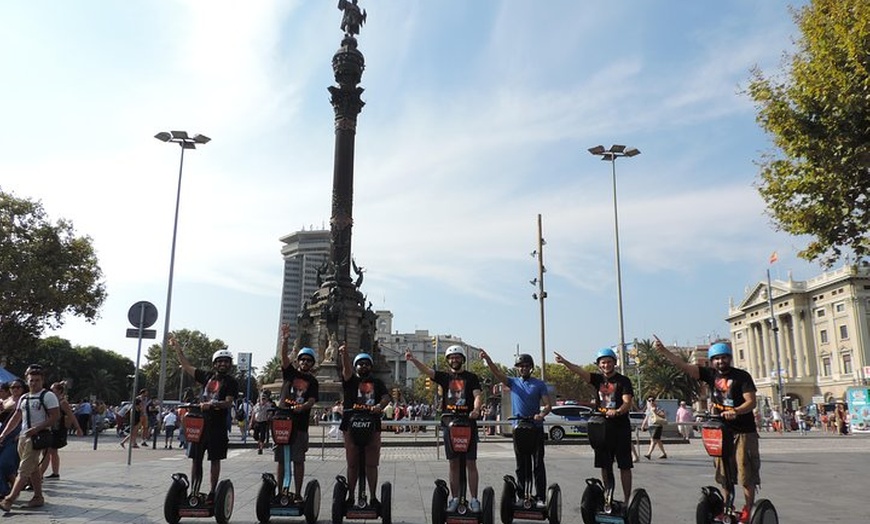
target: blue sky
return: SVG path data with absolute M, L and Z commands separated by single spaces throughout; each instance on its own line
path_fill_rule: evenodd
M 757 126 L 753 104 L 742 92 L 754 64 L 773 73 L 796 33 L 786 1 L 728 1 L 408 1 L 359 0 L 369 15 L 358 41 L 367 61 L 362 83 L 366 105 L 359 117 L 355 166 L 354 257 L 367 270 L 363 289 L 375 308 L 394 312 L 394 329 L 457 335 L 507 363 L 516 349 L 539 355 L 539 312 L 529 280 L 536 276 L 537 213 L 543 214 L 548 360 L 555 350 L 581 363 L 618 339 L 610 166 L 586 152 L 593 145 L 627 144 L 643 154 L 617 162 L 620 235 L 626 338 L 649 338 L 653 332 L 669 343 L 698 344 L 727 333 L 726 310 L 771 269 L 775 278 L 807 279 L 821 270 L 795 258 L 804 241 L 774 231 L 754 186 L 758 169 L 753 163 L 771 144 Z M 213 142 L 185 156 L 171 327 L 197 329 L 227 342 L 232 351 L 251 351 L 258 367 L 274 355 L 282 279 L 281 236 L 301 228 L 329 224 L 334 124 L 327 88 L 333 84 L 331 58 L 342 38 L 336 1 L 176 2 L 3 2 L 0 6 L 3 125 L 0 129 L 0 187 L 21 197 L 40 199 L 51 216 L 71 219 L 79 232 L 93 237 L 110 295 L 95 326 L 72 319 L 57 334 L 79 345 L 97 345 L 135 358 L 136 341 L 124 338 L 128 307 L 140 300 L 152 301 L 162 313 L 155 327 L 162 331 L 179 155 L 178 147 L 154 140 L 156 132 L 177 129 L 208 135 Z M 780 262 L 767 265 L 774 250 Z

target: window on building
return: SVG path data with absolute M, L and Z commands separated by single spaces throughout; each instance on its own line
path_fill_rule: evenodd
M 849 336 L 848 331 L 848 327 L 845 325 L 840 325 L 839 327 L 839 331 L 840 339 L 843 340 L 848 340 Z
M 852 358 L 851 354 L 847 353 L 842 355 L 842 369 L 845 374 L 853 374 Z
M 834 309 L 836 313 L 844 313 L 845 311 L 845 303 L 843 302 L 839 302 L 834 305 Z
M 825 310 L 822 308 L 818 308 L 817 310 L 816 308 L 815 314 L 817 318 L 821 318 L 825 316 Z
M 827 330 L 822 329 L 824 330 L 820 330 L 819 334 L 820 338 L 820 343 L 823 344 L 827 344 L 828 342 L 828 335 Z
M 744 356 L 744 350 L 742 349 L 741 348 L 738 352 L 738 357 L 740 361 L 743 361 L 745 357 Z
M 832 372 L 831 367 L 831 359 L 828 355 L 822 358 L 822 376 L 826 377 L 831 376 Z
M 742 332 L 737 332 L 736 334 L 736 338 L 737 340 L 741 340 L 742 338 Z

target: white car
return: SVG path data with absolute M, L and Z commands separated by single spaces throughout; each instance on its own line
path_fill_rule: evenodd
M 544 422 L 545 426 L 545 430 L 553 441 L 560 441 L 566 436 L 585 436 L 587 431 L 586 426 L 593 408 L 582 405 L 561 405 L 559 406 L 554 406 L 549 414 L 545 416 Z

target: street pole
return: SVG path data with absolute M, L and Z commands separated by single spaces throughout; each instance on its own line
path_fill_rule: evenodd
M 767 277 L 767 290 L 770 315 L 771 328 L 773 333 L 775 351 L 778 397 L 778 403 L 780 415 L 784 417 L 783 400 L 784 396 L 779 344 L 778 339 L 778 327 L 774 313 L 773 298 L 773 291 L 771 285 L 770 269 L 766 271 Z
M 627 364 L 625 350 L 625 342 L 621 271 L 618 214 L 617 195 L 617 183 L 615 163 L 618 157 L 632 157 L 641 153 L 637 148 L 627 148 L 623 145 L 612 145 L 610 149 L 605 149 L 602 145 L 587 149 L 591 154 L 602 157 L 602 160 L 611 162 L 612 170 L 613 203 L 614 223 L 615 253 L 615 260 L 617 283 L 617 306 L 618 312 L 619 346 L 618 351 L 619 363 L 623 372 L 627 369 Z
M 545 358 L 546 360 L 545 341 L 545 306 L 544 301 L 547 296 L 544 286 L 544 274 L 545 270 L 543 252 L 544 240 L 542 236 L 542 215 L 538 213 L 537 217 L 538 239 L 538 254 L 537 258 L 538 262 L 538 296 L 540 315 L 540 341 L 541 363 L 541 380 L 546 383 Z
M 186 131 L 173 131 L 169 132 L 161 132 L 155 135 L 156 139 L 166 142 L 178 143 L 181 149 L 173 226 L 167 294 L 164 322 L 164 329 L 162 341 L 158 390 L 158 401 L 162 405 L 165 395 L 167 349 L 170 324 L 171 304 L 173 287 L 175 256 L 177 237 L 177 232 L 180 204 L 181 189 L 185 149 L 195 149 L 197 144 L 203 145 L 211 141 L 208 137 L 198 134 L 191 138 Z

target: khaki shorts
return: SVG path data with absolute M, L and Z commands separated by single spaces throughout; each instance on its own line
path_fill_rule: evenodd
M 306 454 L 309 448 L 309 433 L 306 431 L 299 431 L 295 434 L 293 442 L 290 446 L 290 460 L 295 463 L 305 462 Z M 283 458 L 284 449 L 287 445 L 276 445 L 274 452 L 274 462 L 281 462 Z
M 40 457 L 41 453 L 40 450 L 34 450 L 32 446 L 32 440 L 21 435 L 17 444 L 17 449 L 20 460 L 18 468 L 18 473 L 22 478 L 26 478 L 37 471 L 39 467 Z
M 737 472 L 737 485 L 749 488 L 760 485 L 760 468 L 759 437 L 757 433 L 742 433 L 734 435 L 734 441 L 735 451 L 732 466 Z M 726 484 L 725 462 L 721 459 L 716 459 L 716 481 L 721 484 Z

